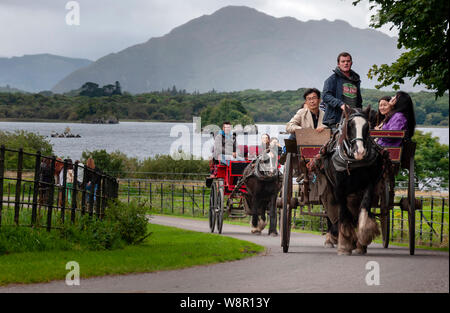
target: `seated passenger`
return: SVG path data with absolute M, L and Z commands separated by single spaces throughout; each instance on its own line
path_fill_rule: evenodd
M 390 107 L 389 102 L 391 98 L 390 96 L 385 96 L 381 98 L 380 98 L 378 102 L 378 112 L 376 113 L 375 120 L 375 125 L 374 129 L 379 130 L 382 128 L 384 119 L 385 119 L 387 112 L 390 110 L 389 105 Z
M 327 126 L 323 124 L 324 112 L 319 109 L 320 99 L 320 91 L 315 88 L 311 88 L 306 90 L 303 96 L 305 100 L 304 107 L 297 111 L 294 117 L 287 123 L 286 128 L 287 132 L 291 133 L 290 139 L 295 139 L 295 130 L 303 128 L 311 128 L 316 129 L 317 132 L 322 132 Z
M 236 142 L 234 137 L 231 131 L 231 123 L 227 121 L 222 123 L 222 131 L 219 131 L 215 138 L 214 149 L 213 155 L 215 160 L 220 161 L 220 163 L 226 165 L 226 161 L 232 158 L 236 158 Z
M 269 148 L 270 144 L 270 136 L 266 133 L 261 136 L 261 145 L 262 151 L 263 151 L 268 148 Z
M 390 99 L 389 104 L 386 109 L 385 116 L 383 123 L 380 130 L 405 130 L 405 139 L 410 139 L 414 134 L 416 124 L 413 105 L 411 97 L 405 92 L 399 91 L 395 96 Z M 382 146 L 400 146 L 402 142 L 402 138 L 378 138 L 378 144 Z

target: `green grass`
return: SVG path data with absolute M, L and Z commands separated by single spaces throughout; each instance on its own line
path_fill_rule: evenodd
M 96 276 L 149 272 L 178 269 L 199 265 L 211 264 L 221 262 L 237 260 L 256 255 L 264 250 L 264 247 L 248 242 L 214 234 L 201 233 L 164 226 L 149 224 L 149 230 L 153 233 L 141 245 L 127 246 L 123 249 L 103 251 L 60 251 L 16 253 L 0 256 L 0 285 L 5 285 L 13 283 L 31 283 L 46 282 L 54 280 L 64 280 L 66 275 L 69 271 L 65 269 L 66 263 L 70 261 L 79 262 L 81 279 Z

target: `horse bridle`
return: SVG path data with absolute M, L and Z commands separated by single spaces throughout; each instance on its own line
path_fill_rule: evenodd
M 347 137 L 348 137 L 348 132 L 346 131 L 345 137 L 342 142 L 344 146 L 344 150 L 345 154 L 347 154 L 347 156 L 342 156 L 341 151 L 343 149 L 339 149 L 339 155 L 343 160 L 347 161 L 354 160 L 349 158 L 349 153 L 351 149 L 350 145 L 357 141 L 362 141 L 364 145 L 368 139 L 366 139 L 358 137 L 354 138 L 349 141 Z M 356 117 L 361 117 L 367 120 L 367 119 L 364 114 L 363 114 L 359 112 L 354 112 L 356 113 L 353 113 L 347 118 L 342 121 L 339 127 L 339 136 L 343 136 L 343 129 L 344 125 L 348 130 L 348 124 Z M 346 125 L 343 124 L 345 123 Z

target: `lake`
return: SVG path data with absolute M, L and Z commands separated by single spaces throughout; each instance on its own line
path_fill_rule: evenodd
M 211 136 L 207 134 L 193 134 L 193 123 L 128 122 L 121 122 L 117 124 L 92 124 L 70 123 L 45 123 L 23 122 L 0 122 L 0 130 L 7 131 L 24 130 L 37 133 L 48 138 L 56 155 L 78 160 L 81 158 L 82 152 L 86 150 L 90 151 L 104 149 L 108 152 L 120 151 L 131 157 L 136 157 L 141 160 L 157 154 L 168 154 L 179 149 L 207 159 L 210 155 L 213 142 Z M 255 145 L 260 143 L 260 134 L 267 133 L 272 137 L 279 137 L 281 144 L 287 136 L 278 134 L 286 129 L 284 124 L 257 124 L 259 135 L 238 136 L 238 144 L 244 144 Z M 440 142 L 449 145 L 449 128 L 417 128 L 423 131 L 432 133 L 432 135 L 438 137 Z M 52 132 L 63 133 L 68 126 L 73 134 L 78 134 L 83 138 L 50 138 Z

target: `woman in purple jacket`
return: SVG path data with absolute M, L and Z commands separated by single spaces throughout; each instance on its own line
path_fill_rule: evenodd
M 381 130 L 405 130 L 405 139 L 410 139 L 414 134 L 416 124 L 414 110 L 412 101 L 410 96 L 406 92 L 400 91 L 389 101 L 389 107 L 388 112 L 385 113 L 385 117 Z M 402 142 L 402 139 L 380 138 L 377 143 L 382 146 L 400 146 Z

